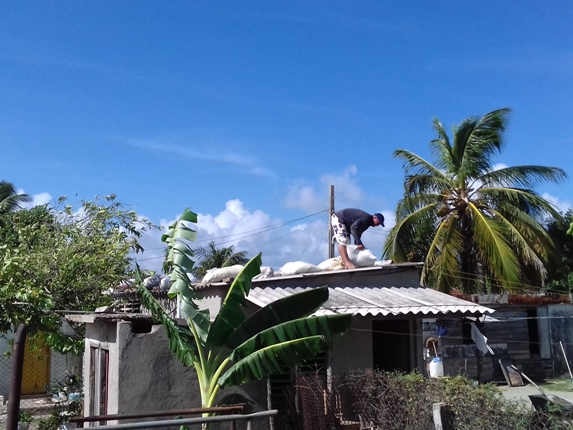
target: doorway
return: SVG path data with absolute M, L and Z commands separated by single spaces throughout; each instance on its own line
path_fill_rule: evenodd
M 50 348 L 40 339 L 33 339 L 27 338 L 25 346 L 24 355 L 21 393 L 25 395 L 34 394 L 46 394 L 46 387 L 50 381 Z
M 387 320 L 372 321 L 373 339 L 373 367 L 377 370 L 410 372 L 413 368 L 411 364 L 410 329 L 410 323 L 408 319 L 391 319 Z

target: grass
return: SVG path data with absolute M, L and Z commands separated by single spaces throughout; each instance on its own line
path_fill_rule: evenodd
M 540 384 L 541 389 L 546 388 L 552 391 L 565 392 L 569 392 L 573 391 L 573 380 L 569 378 L 564 378 L 560 379 L 547 380 L 544 384 Z

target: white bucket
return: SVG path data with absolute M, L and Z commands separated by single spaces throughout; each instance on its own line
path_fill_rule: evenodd
M 443 364 L 442 360 L 438 357 L 436 357 L 430 362 L 429 369 L 430 377 L 440 377 L 444 376 L 444 371 Z

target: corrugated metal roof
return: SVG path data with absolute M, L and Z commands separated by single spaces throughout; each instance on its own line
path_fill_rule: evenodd
M 428 315 L 494 313 L 494 310 L 478 304 L 464 300 L 425 287 L 391 287 L 369 286 L 338 286 L 329 288 L 329 299 L 317 312 L 317 314 L 337 314 L 342 313 L 365 316 L 370 315 L 394 316 L 399 315 Z M 253 286 L 248 296 L 248 300 L 261 307 L 286 296 L 307 290 L 313 287 L 257 287 Z

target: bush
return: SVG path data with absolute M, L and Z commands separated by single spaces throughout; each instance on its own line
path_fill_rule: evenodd
M 453 415 L 453 427 L 457 430 L 503 430 L 507 429 L 526 430 L 548 430 L 573 429 L 573 415 L 557 408 L 552 408 L 542 414 L 520 403 L 506 400 L 494 384 L 474 386 L 474 382 L 462 377 L 427 378 L 418 373 L 410 373 L 367 371 L 357 371 L 346 375 L 333 377 L 330 405 L 335 405 L 333 415 L 343 416 L 348 419 L 364 422 L 380 429 L 426 430 L 435 430 L 433 418 L 433 404 L 442 403 Z M 317 405 L 311 406 L 317 411 L 324 407 L 322 397 L 315 394 L 323 393 L 326 385 L 316 382 L 316 376 L 306 375 L 303 384 L 307 387 L 317 387 L 309 398 L 319 398 Z

